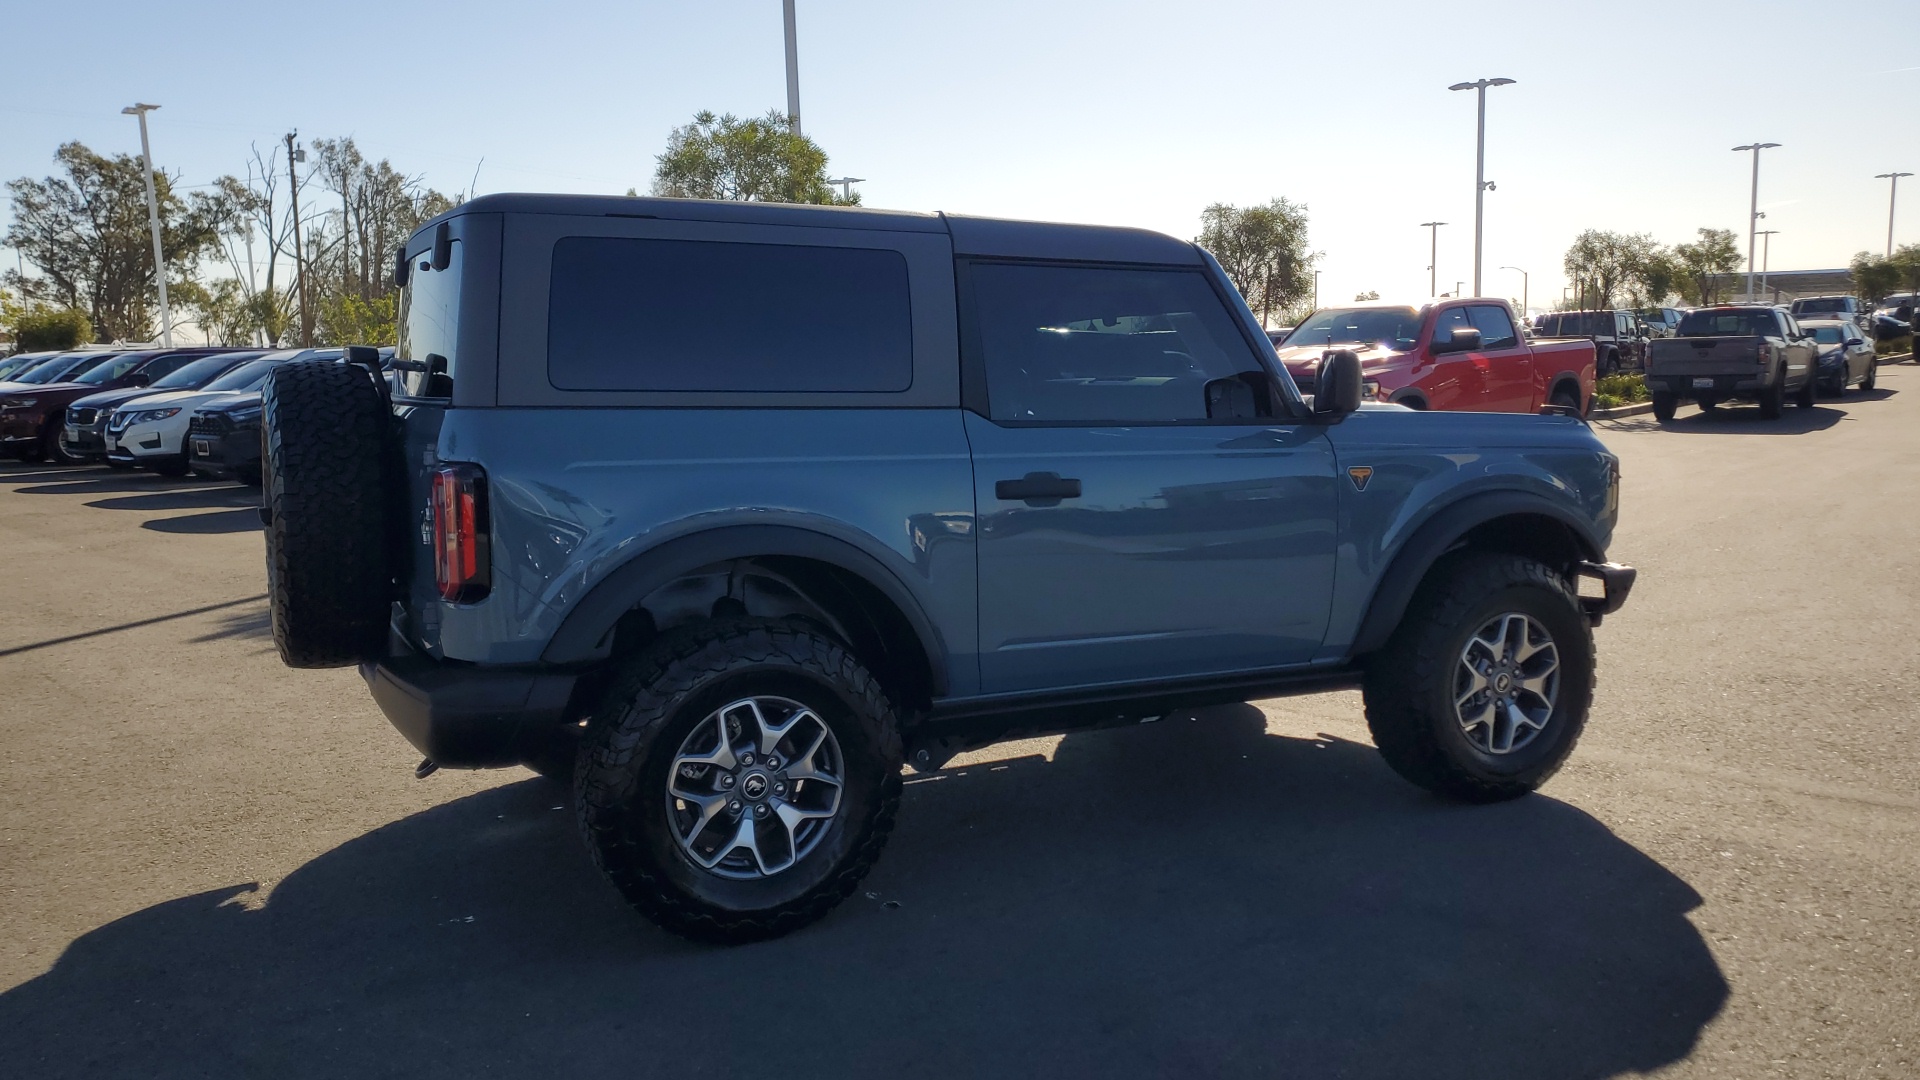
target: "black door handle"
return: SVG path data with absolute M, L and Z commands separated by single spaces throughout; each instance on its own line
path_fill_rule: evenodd
M 997 499 L 1012 501 L 1023 501 L 1036 506 L 1056 506 L 1062 499 L 1082 497 L 1081 480 L 1073 478 L 1063 478 L 1053 472 L 1033 472 L 1018 480 L 1001 480 L 996 482 L 995 491 Z

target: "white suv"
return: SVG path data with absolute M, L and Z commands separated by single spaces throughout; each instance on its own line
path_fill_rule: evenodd
M 269 353 L 240 365 L 198 390 L 140 396 L 113 411 L 105 429 L 105 448 L 109 461 L 149 468 L 165 476 L 184 476 L 188 470 L 185 439 L 193 409 L 212 400 L 259 390 L 274 366 L 290 360 L 335 360 L 343 354 L 341 349 L 293 349 Z

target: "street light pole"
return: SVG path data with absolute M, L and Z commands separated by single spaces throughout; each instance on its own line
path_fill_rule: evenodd
M 842 177 L 840 178 L 829 178 L 824 182 L 830 185 L 841 185 L 843 195 L 843 202 L 850 202 L 851 194 L 851 184 L 865 182 L 865 178 Z
M 1313 270 L 1313 310 L 1317 311 L 1320 307 L 1318 302 L 1319 292 L 1319 282 L 1322 271 L 1318 270 Z
M 288 164 L 296 275 L 298 284 L 302 347 L 311 347 L 311 325 L 308 318 L 307 287 L 307 275 L 304 264 L 297 197 L 298 193 L 298 182 L 295 170 L 295 162 L 305 160 L 305 149 L 295 147 L 296 130 L 285 135 L 288 154 Z
M 1762 255 L 1760 279 L 1760 289 L 1764 293 L 1767 287 L 1766 279 L 1770 261 L 1770 237 L 1779 233 L 1779 230 L 1761 230 L 1756 234 L 1762 238 Z
M 1521 316 L 1523 320 L 1527 318 L 1527 310 L 1529 306 L 1529 284 L 1530 278 L 1528 272 L 1520 268 L 1511 266 L 1503 266 L 1498 269 L 1513 270 L 1523 274 L 1523 292 Z
M 1894 213 L 1898 179 L 1915 175 L 1908 172 L 1891 172 L 1886 174 L 1876 174 L 1875 178 L 1885 178 L 1890 180 L 1889 215 L 1889 221 L 1886 254 L 1890 259 L 1893 250 L 1894 232 Z
M 1514 84 L 1516 80 L 1505 78 L 1483 79 L 1453 84 L 1448 89 L 1455 91 L 1470 89 L 1477 89 L 1478 111 L 1476 161 L 1476 191 L 1473 283 L 1475 297 L 1482 295 L 1483 212 L 1485 191 L 1494 189 L 1494 184 L 1485 179 L 1484 171 L 1486 88 Z
M 1437 228 L 1448 223 L 1437 221 L 1431 221 L 1420 225 L 1430 229 L 1431 242 L 1430 263 L 1430 296 L 1437 295 Z
M 138 118 L 142 145 L 143 173 L 155 264 L 155 278 L 157 286 L 163 348 L 172 348 L 172 330 L 166 285 L 162 238 L 157 206 L 157 200 L 146 118 L 146 113 L 160 107 L 152 104 L 138 104 L 121 109 L 123 115 L 133 115 Z
M 797 36 L 795 0 L 784 0 L 783 4 L 788 115 L 793 133 L 797 135 L 802 134 L 799 94 L 799 79 L 797 67 Z
M 1749 253 L 1746 286 L 1746 294 L 1750 303 L 1754 297 L 1754 286 L 1755 244 L 1757 225 L 1760 215 L 1757 206 L 1757 200 L 1760 154 L 1761 150 L 1778 147 L 1782 144 L 1757 142 L 1731 148 L 1736 152 L 1751 151 L 1753 155 L 1749 226 Z

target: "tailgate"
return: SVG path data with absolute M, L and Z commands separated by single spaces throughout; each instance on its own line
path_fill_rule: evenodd
M 1650 342 L 1647 367 L 1649 374 L 1693 375 L 1748 373 L 1758 367 L 1761 348 L 1766 340 L 1758 337 L 1696 337 L 1660 339 Z

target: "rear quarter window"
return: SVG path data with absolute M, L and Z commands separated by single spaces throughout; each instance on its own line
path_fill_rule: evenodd
M 554 245 L 548 313 L 548 381 L 561 390 L 696 392 L 899 392 L 912 383 L 912 339 L 907 262 L 900 252 L 883 249 L 604 237 L 562 237 Z

